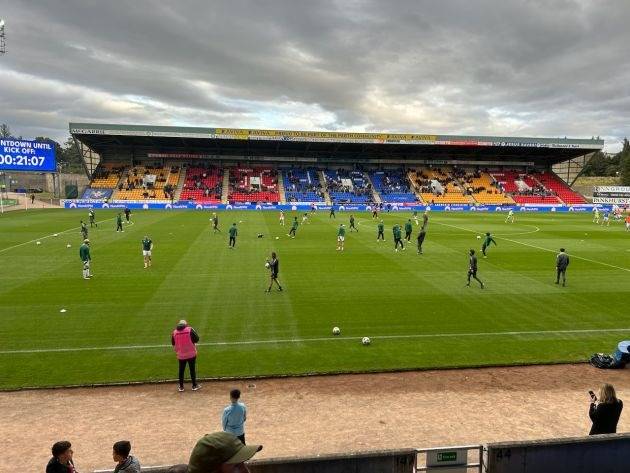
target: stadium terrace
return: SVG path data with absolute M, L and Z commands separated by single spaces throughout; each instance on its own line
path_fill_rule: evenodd
M 178 208 L 206 206 L 234 206 L 260 208 L 303 205 L 330 206 L 359 206 L 388 205 L 393 208 L 431 205 L 438 209 L 494 208 L 498 206 L 546 206 L 560 209 L 585 204 L 585 199 L 569 187 L 593 153 L 603 148 L 603 141 L 597 139 L 467 136 L 420 134 L 370 133 L 182 127 L 70 123 L 70 131 L 80 149 L 91 184 L 83 194 L 84 204 L 97 205 L 100 200 L 109 204 L 142 205 L 146 208 L 161 208 L 178 204 Z M 80 201 L 64 205 L 76 206 Z

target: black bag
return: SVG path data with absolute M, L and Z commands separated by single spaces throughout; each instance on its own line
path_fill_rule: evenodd
M 609 369 L 622 368 L 623 364 L 620 363 L 614 358 L 610 355 L 605 354 L 601 353 L 596 353 L 591 356 L 590 360 L 590 364 L 596 368 L 605 369 Z

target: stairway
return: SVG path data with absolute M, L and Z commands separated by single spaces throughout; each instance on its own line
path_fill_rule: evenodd
M 280 199 L 280 204 L 286 204 L 286 197 L 282 171 L 278 169 L 277 172 L 278 191 Z
M 224 205 L 228 203 L 229 189 L 229 168 L 225 167 L 224 170 L 222 189 L 221 201 Z
M 381 204 L 382 200 L 379 193 L 378 192 L 375 188 L 369 174 L 363 172 L 365 179 L 366 177 L 366 181 L 370 184 L 372 192 L 373 200 L 376 204 Z
M 408 171 L 407 174 L 407 178 L 411 189 L 420 203 L 425 204 L 425 203 L 419 190 L 416 186 L 415 180 L 413 176 L 412 171 Z
M 186 178 L 187 170 L 186 168 L 181 167 L 180 169 L 178 182 L 174 193 L 174 199 L 172 199 L 176 202 L 180 200 L 180 198 Z
M 114 189 L 110 198 L 112 200 L 116 200 L 118 196 L 117 195 L 119 190 L 119 186 L 126 183 L 126 179 L 130 172 L 132 168 L 132 166 L 128 166 L 121 174 L 121 176 L 116 185 Z
M 323 193 L 324 193 L 325 203 L 327 205 L 332 205 L 332 201 L 328 192 L 326 178 L 324 173 L 321 169 L 319 172 L 318 170 L 320 183 L 321 184 Z

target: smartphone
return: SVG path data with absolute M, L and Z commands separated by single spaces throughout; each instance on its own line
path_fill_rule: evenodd
M 597 400 L 597 398 L 595 394 L 592 390 L 589 390 L 588 392 L 592 400 L 595 401 Z

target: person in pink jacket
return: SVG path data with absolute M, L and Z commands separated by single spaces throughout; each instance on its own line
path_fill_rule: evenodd
M 199 342 L 199 336 L 191 326 L 189 326 L 186 320 L 180 320 L 172 334 L 171 341 L 177 356 L 179 364 L 179 392 L 184 392 L 184 377 L 186 365 L 188 365 L 192 382 L 192 391 L 200 390 L 201 385 L 197 383 L 196 376 L 196 360 L 197 352 L 195 344 Z

